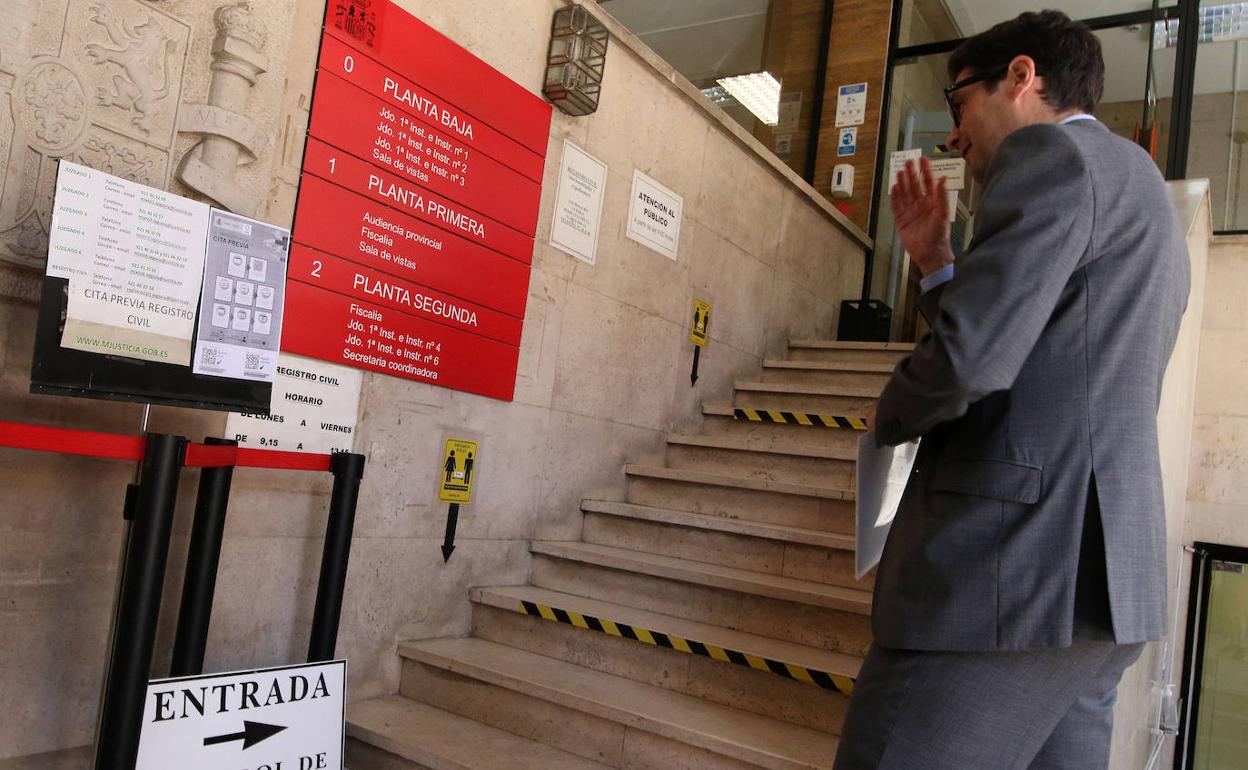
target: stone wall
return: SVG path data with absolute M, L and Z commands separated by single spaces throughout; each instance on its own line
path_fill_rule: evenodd
M 382 376 L 365 375 L 356 449 L 368 455 L 338 650 L 349 659 L 352 699 L 396 690 L 395 640 L 467 633 L 469 586 L 525 582 L 530 538 L 571 539 L 579 535 L 581 496 L 622 496 L 622 463 L 660 453 L 667 430 L 697 425 L 701 401 L 726 401 L 732 379 L 756 371 L 765 355 L 780 353 L 788 337 L 832 336 L 839 301 L 859 291 L 866 238 L 813 191 L 614 23 L 600 110 L 586 119 L 554 115 L 514 404 Z M 140 406 L 28 395 L 35 289 L 46 233 L 54 159 L 65 157 L 283 224 L 291 222 L 323 0 L 15 0 L 0 19 L 0 323 L 0 419 L 128 433 L 140 430 Z M 132 469 L 115 463 L 0 450 L 0 714 L 0 759 L 85 744 L 91 741 L 123 527 L 118 511 Z M 297 474 L 240 470 L 235 477 L 207 661 L 209 671 L 300 661 L 306 650 L 329 484 Z M 540 91 L 551 17 L 562 0 L 403 0 L 403 6 L 533 92 Z M 610 166 L 596 266 L 582 263 L 547 245 L 562 140 L 575 142 Z M 624 237 L 625 208 L 635 167 L 685 197 L 678 261 L 672 261 Z M 435 500 L 441 441 L 448 434 L 481 440 L 474 504 L 461 511 L 457 551 L 445 566 L 439 550 L 446 512 Z M 185 472 L 154 675 L 166 670 L 197 473 Z M 696 389 L 689 385 L 688 317 L 694 294 L 714 302 L 715 318 Z M 199 438 L 223 433 L 223 415 L 156 407 L 150 428 Z
M 1244 525 L 1248 501 L 1248 391 L 1243 385 L 1248 374 L 1248 311 L 1243 298 L 1248 295 L 1248 236 L 1216 237 L 1210 250 L 1208 301 L 1201 337 L 1200 368 L 1196 398 L 1185 540 L 1211 542 L 1248 548 L 1248 529 Z

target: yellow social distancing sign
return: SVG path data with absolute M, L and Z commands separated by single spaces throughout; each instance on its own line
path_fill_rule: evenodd
M 444 502 L 468 505 L 470 501 L 477 451 L 477 442 L 459 439 L 447 439 L 445 448 L 439 487 L 439 501 Z
M 695 299 L 693 316 L 691 324 L 690 339 L 697 346 L 705 348 L 707 344 L 709 332 L 709 323 L 712 306 L 710 302 L 700 299 Z

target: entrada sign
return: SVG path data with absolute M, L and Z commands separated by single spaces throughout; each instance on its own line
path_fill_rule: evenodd
M 251 671 L 159 680 L 149 682 L 136 770 L 222 770 L 342 770 L 345 709 L 346 660 Z

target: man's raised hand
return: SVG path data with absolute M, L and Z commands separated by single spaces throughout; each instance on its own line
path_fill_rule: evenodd
M 906 161 L 905 166 L 898 174 L 890 193 L 890 201 L 902 243 L 924 277 L 954 261 L 950 239 L 949 202 L 946 190 L 946 179 L 934 180 L 930 160 L 926 157 L 921 157 L 917 170 L 914 161 Z

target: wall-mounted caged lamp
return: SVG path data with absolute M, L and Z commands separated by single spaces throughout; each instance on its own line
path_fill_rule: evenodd
M 609 35 L 605 26 L 579 4 L 557 10 L 553 19 L 547 69 L 543 91 L 546 97 L 564 113 L 575 116 L 587 115 L 596 111 L 599 100 Z

